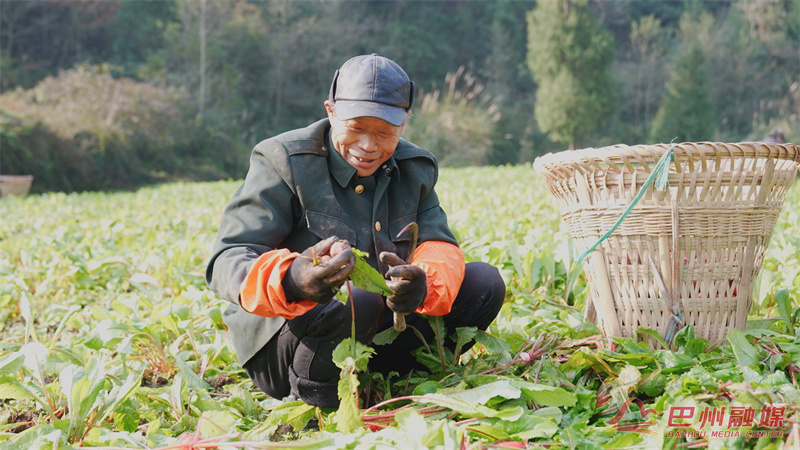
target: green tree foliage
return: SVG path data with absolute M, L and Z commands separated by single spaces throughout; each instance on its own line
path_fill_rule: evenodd
M 598 27 L 593 13 L 586 1 L 541 2 L 528 15 L 528 65 L 538 85 L 535 112 L 537 123 L 556 140 L 569 143 L 571 149 L 591 135 L 615 110 L 616 93 L 613 81 L 608 70 L 614 56 L 613 40 L 610 33 Z
M 667 49 L 665 45 L 669 36 L 661 21 L 653 15 L 647 15 L 632 23 L 628 39 L 630 47 L 630 61 L 620 62 L 614 68 L 614 76 L 622 84 L 622 100 L 618 123 L 626 125 L 626 140 L 632 142 L 646 142 L 651 124 L 658 108 L 666 79 L 664 58 Z
M 376 24 L 368 20 L 361 21 L 361 6 L 355 4 L 346 6 L 340 1 L 290 2 L 286 1 L 254 2 L 219 0 L 176 0 L 178 22 L 170 24 L 165 32 L 166 46 L 149 62 L 153 77 L 184 86 L 195 103 L 196 111 L 221 127 L 225 132 L 253 145 L 260 140 L 291 128 L 300 127 L 325 115 L 323 105 L 333 73 L 346 59 L 359 52 L 372 51 L 358 48 Z M 347 23 L 359 23 L 359 27 L 348 27 Z M 203 16 L 201 6 L 204 2 L 206 11 Z M 348 32 L 341 32 L 343 26 Z
M 490 47 L 484 64 L 477 67 L 481 72 L 477 75 L 485 81 L 486 91 L 493 99 L 498 111 L 502 111 L 501 117 L 496 123 L 491 152 L 487 156 L 486 161 L 490 164 L 500 164 L 532 161 L 536 155 L 534 149 L 538 142 L 543 142 L 545 138 L 532 119 L 534 88 L 532 76 L 524 63 L 527 52 L 526 40 L 518 38 L 525 35 L 526 26 L 525 13 L 529 7 L 525 2 L 504 0 L 495 2 L 491 27 L 488 41 Z
M 151 56 L 165 45 L 164 32 L 166 25 L 174 21 L 176 11 L 176 3 L 167 1 L 124 1 L 119 3 L 119 7 L 113 18 L 106 22 L 105 34 L 110 42 L 103 59 L 115 66 L 123 67 L 123 74 L 129 77 L 138 77 L 142 68 Z
M 493 165 L 529 161 L 544 152 L 563 149 L 563 142 L 594 146 L 618 143 L 648 143 L 656 113 L 664 101 L 670 72 L 692 47 L 684 41 L 688 31 L 699 41 L 711 79 L 708 87 L 715 114 L 713 137 L 726 141 L 760 139 L 772 127 L 781 126 L 791 142 L 800 138 L 800 0 L 652 1 L 630 0 L 601 1 L 575 0 L 418 1 L 346 0 L 245 0 L 71 1 L 16 0 L 0 2 L 0 90 L 7 93 L 17 87 L 31 88 L 47 77 L 83 65 L 111 64 L 110 74 L 162 87 L 183 87 L 186 96 L 181 118 L 196 128 L 192 133 L 236 143 L 242 158 L 261 139 L 324 117 L 323 104 L 333 71 L 352 55 L 375 52 L 399 61 L 423 92 L 433 93 L 446 77 L 463 66 L 484 89 L 499 113 L 480 161 Z M 568 69 L 548 73 L 549 84 L 533 78 L 535 68 L 545 73 L 551 65 Z M 533 67 L 529 63 L 528 42 L 543 49 Z M 540 126 L 539 120 L 562 124 L 561 134 Z M 532 11 L 536 6 L 544 20 L 534 25 Z M 687 13 L 697 19 L 691 27 L 680 19 Z M 6 149 L 1 157 L 9 162 L 16 157 Z M 158 149 L 163 153 L 174 151 L 166 145 Z
M 653 122 L 651 137 L 652 141 L 668 142 L 706 141 L 714 139 L 715 121 L 715 110 L 711 97 L 710 76 L 708 63 L 703 50 L 702 38 L 697 31 L 692 31 L 692 20 L 688 15 L 683 18 L 685 36 L 680 50 L 677 55 L 667 83 L 661 106 Z M 710 17 L 706 16 L 700 19 L 701 24 Z M 707 27 L 699 26 L 699 30 L 707 30 Z
M 5 89 L 19 85 L 30 88 L 44 77 L 56 74 L 59 69 L 67 69 L 81 63 L 104 63 L 109 53 L 108 22 L 115 17 L 121 2 L 101 1 L 1 1 L 0 6 L 0 47 L 4 57 L 2 62 L 5 69 L 0 80 L 0 88 Z
M 800 27 L 800 1 L 777 2 L 766 0 L 740 0 L 733 4 L 716 34 L 712 49 L 707 50 L 711 71 L 715 75 L 712 96 L 719 115 L 717 130 L 727 140 L 747 138 L 761 139 L 773 126 L 781 126 L 786 130 L 799 129 L 798 105 L 794 100 L 794 94 L 800 86 L 800 46 L 798 42 Z

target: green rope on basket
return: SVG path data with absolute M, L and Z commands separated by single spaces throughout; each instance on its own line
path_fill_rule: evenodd
M 651 184 L 655 181 L 655 187 L 660 191 L 664 191 L 668 185 L 668 177 L 670 165 L 674 160 L 674 149 L 677 144 L 672 144 L 669 150 L 665 152 L 656 164 L 653 170 L 630 204 L 611 228 L 604 234 L 590 247 L 577 258 L 576 263 L 580 263 L 595 249 L 615 231 L 632 210 L 644 194 Z

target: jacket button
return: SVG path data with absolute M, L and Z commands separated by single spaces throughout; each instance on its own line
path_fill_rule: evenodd
M 375 224 L 375 230 L 379 232 L 381 229 L 381 224 L 378 220 Z
M 364 186 L 362 185 L 357 185 L 354 190 L 356 194 L 361 194 L 364 190 Z
M 322 145 L 321 149 L 324 153 L 325 152 L 327 151 L 327 147 L 323 146 Z

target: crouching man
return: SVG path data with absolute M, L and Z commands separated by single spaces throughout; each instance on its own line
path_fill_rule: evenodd
M 225 209 L 206 276 L 212 291 L 233 304 L 223 314 L 240 362 L 256 386 L 275 399 L 290 396 L 319 407 L 336 407 L 339 370 L 332 361 L 332 350 L 351 333 L 351 307 L 331 300 L 355 267 L 351 246 L 369 253 L 368 263 L 385 275 L 394 294 L 388 297 L 357 289 L 353 293 L 356 339 L 369 345 L 375 334 L 393 326 L 393 313 L 408 313 L 406 320 L 430 340 L 435 336 L 423 315 L 441 315 L 448 330 L 472 325 L 484 331 L 496 316 L 504 300 L 505 285 L 496 268 L 481 262 L 466 263 L 448 224 L 434 189 L 439 172 L 434 155 L 400 138 L 413 102 L 414 86 L 404 70 L 393 61 L 373 54 L 353 57 L 335 73 L 325 107 L 328 117 L 301 129 L 290 131 L 259 143 L 252 152 L 248 175 Z M 411 352 L 422 344 L 412 331 L 406 330 L 390 344 L 376 347 L 369 364 L 371 371 L 404 373 L 419 366 Z M 409 262 L 410 233 L 398 233 L 411 222 L 418 223 L 419 244 Z M 331 246 L 338 245 L 331 257 Z

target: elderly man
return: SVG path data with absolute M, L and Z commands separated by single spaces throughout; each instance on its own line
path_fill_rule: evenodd
M 406 320 L 430 340 L 434 335 L 424 315 L 441 315 L 448 330 L 471 325 L 485 330 L 496 316 L 504 300 L 505 285 L 496 268 L 477 262 L 467 264 L 448 225 L 434 188 L 438 175 L 437 161 L 432 154 L 400 138 L 412 104 L 414 86 L 403 69 L 393 61 L 375 54 L 353 57 L 335 73 L 328 100 L 324 102 L 328 117 L 302 129 L 287 132 L 259 143 L 251 154 L 249 174 L 226 207 L 206 275 L 210 287 L 221 297 L 233 303 L 224 314 L 240 362 L 257 387 L 274 398 L 293 397 L 315 406 L 336 407 L 339 370 L 332 362 L 332 350 L 351 333 L 351 307 L 331 300 L 355 267 L 351 246 L 368 253 L 367 262 L 386 276 L 393 295 L 387 297 L 355 288 L 353 293 L 356 339 L 368 345 L 376 333 L 392 327 L 394 312 L 409 313 Z M 404 331 L 390 344 L 376 347 L 369 370 L 402 373 L 419 366 L 411 352 L 422 344 L 412 331 Z M 406 261 L 410 247 L 409 233 L 399 233 L 410 221 L 418 224 L 419 244 L 410 261 Z M 330 251 L 337 241 L 337 251 Z

